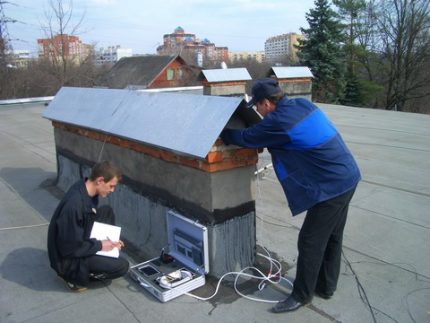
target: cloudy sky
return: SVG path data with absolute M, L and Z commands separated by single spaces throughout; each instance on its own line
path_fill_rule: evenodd
M 300 27 L 308 27 L 305 16 L 314 5 L 314 0 L 151 0 L 73 0 L 73 20 L 69 26 L 74 27 L 81 17 L 83 19 L 77 34 L 84 43 L 95 44 L 97 48 L 118 45 L 125 48 L 132 48 L 134 53 L 156 53 L 156 47 L 162 43 L 164 34 L 171 33 L 177 26 L 181 26 L 186 32 L 195 34 L 200 39 L 207 38 L 218 46 L 228 46 L 230 51 L 264 51 L 264 42 L 268 37 L 289 32 L 299 32 Z M 47 25 L 49 13 L 53 13 L 49 2 L 55 3 L 59 0 L 9 0 L 3 7 L 5 16 L 16 21 L 7 25 L 14 49 L 26 49 L 37 52 L 36 39 L 46 36 L 41 26 Z M 66 10 L 70 0 L 62 0 Z M 70 33 L 71 28 L 65 31 Z

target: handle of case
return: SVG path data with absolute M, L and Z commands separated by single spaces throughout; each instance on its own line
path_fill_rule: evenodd
M 147 288 L 153 288 L 152 286 L 147 284 L 139 277 L 137 277 L 139 283 L 142 287 Z

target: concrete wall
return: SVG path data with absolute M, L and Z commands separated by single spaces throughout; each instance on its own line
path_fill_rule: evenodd
M 162 248 L 167 245 L 167 238 L 165 218 L 166 212 L 172 208 L 187 217 L 198 221 L 208 227 L 211 275 L 218 277 L 228 271 L 232 271 L 253 264 L 255 259 L 255 194 L 253 185 L 255 166 L 248 166 L 217 172 L 207 172 L 178 164 L 166 162 L 157 158 L 115 145 L 84 137 L 58 128 L 54 128 L 58 165 L 58 186 L 64 191 L 77 180 L 89 174 L 90 168 L 96 160 L 110 160 L 122 170 L 124 176 L 115 193 L 100 203 L 109 203 L 113 208 L 117 216 L 117 224 L 122 227 L 122 236 L 127 242 L 127 250 L 140 261 L 158 256 Z

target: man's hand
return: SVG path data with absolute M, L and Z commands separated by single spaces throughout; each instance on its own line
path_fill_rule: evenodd
M 109 240 L 102 240 L 102 251 L 110 251 L 114 249 L 114 248 L 118 248 L 120 250 L 124 247 L 124 243 L 120 240 L 116 242 L 112 241 L 108 239 Z

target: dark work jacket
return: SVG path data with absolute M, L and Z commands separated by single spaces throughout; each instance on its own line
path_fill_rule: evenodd
M 221 137 L 226 144 L 234 144 L 245 147 L 256 148 L 267 147 L 271 154 L 275 173 L 283 188 L 293 215 L 297 215 L 318 203 L 338 196 L 354 188 L 361 178 L 359 169 L 352 155 L 336 129 L 320 109 L 310 101 L 300 98 L 289 100 L 286 96 L 279 101 L 274 111 L 266 115 L 262 121 L 252 127 L 244 129 L 227 129 L 222 132 Z
M 88 194 L 84 180 L 80 180 L 73 185 L 68 191 L 57 207 L 49 225 L 48 232 L 48 253 L 51 267 L 62 277 L 67 281 L 84 286 L 88 284 L 89 274 L 86 257 L 93 255 L 102 248 L 101 241 L 89 238 L 93 223 L 94 212 L 98 203 L 98 196 L 91 198 Z

